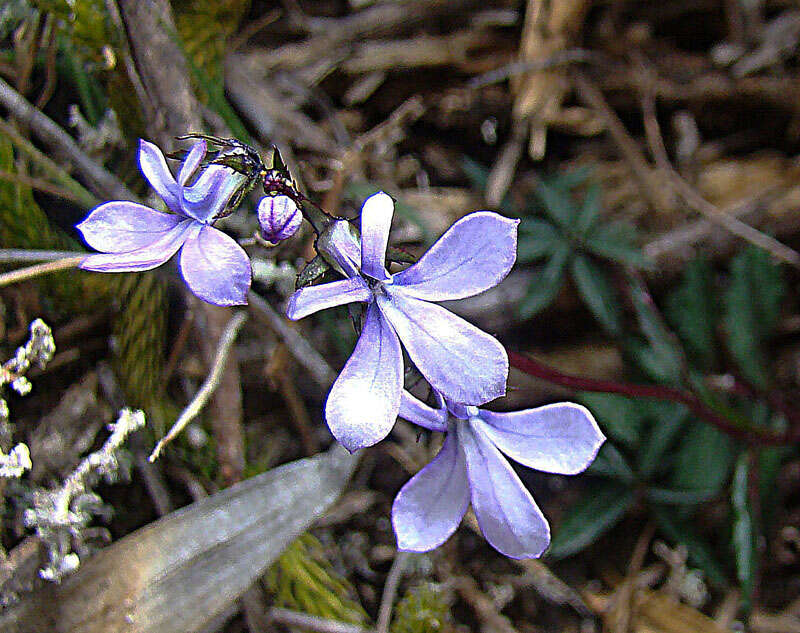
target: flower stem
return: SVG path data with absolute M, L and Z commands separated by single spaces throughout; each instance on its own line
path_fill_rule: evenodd
M 588 378 L 566 374 L 524 355 L 509 352 L 510 365 L 527 374 L 559 386 L 582 391 L 618 394 L 634 398 L 650 398 L 684 404 L 696 416 L 727 434 L 751 445 L 783 445 L 792 444 L 800 440 L 800 432 L 796 429 L 785 432 L 750 427 L 745 428 L 723 416 L 707 405 L 694 393 L 667 386 L 634 384 Z

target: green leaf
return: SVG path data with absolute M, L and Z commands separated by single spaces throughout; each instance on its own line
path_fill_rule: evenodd
M 688 415 L 688 411 L 684 405 L 652 401 L 643 403 L 650 411 L 649 416 L 653 421 L 646 438 L 642 443 L 638 452 L 638 469 L 641 476 L 647 478 L 654 474 L 663 463 L 663 459 L 666 452 L 670 447 L 683 427 Z
M 527 218 L 520 223 L 520 238 L 518 242 L 517 261 L 521 263 L 528 263 L 555 252 L 567 243 L 560 232 L 547 220 L 536 218 Z
M 596 183 L 591 183 L 586 190 L 582 206 L 578 214 L 576 225 L 576 230 L 579 235 L 584 236 L 593 228 L 599 216 L 601 210 L 600 206 L 601 200 L 601 187 Z
M 732 261 L 730 286 L 724 296 L 724 319 L 729 350 L 746 378 L 758 386 L 765 388 L 768 382 L 768 365 L 763 346 L 776 325 L 785 288 L 780 269 L 765 251 L 751 246 Z
M 630 351 L 641 367 L 656 381 L 675 384 L 680 382 L 682 377 L 683 361 L 681 350 L 676 344 L 676 340 L 661 320 L 659 313 L 650 302 L 649 296 L 641 283 L 632 278 L 631 282 L 631 294 L 632 300 L 640 327 L 648 342 L 648 346 L 643 345 L 639 342 L 634 342 L 629 345 Z
M 604 272 L 584 255 L 577 255 L 572 262 L 572 275 L 579 293 L 588 307 L 601 324 L 607 331 L 616 336 L 621 333 L 621 311 L 616 295 Z
M 603 482 L 589 490 L 582 499 L 570 508 L 555 534 L 548 554 L 557 559 L 569 556 L 582 550 L 619 522 L 634 502 L 634 495 L 632 491 L 615 483 Z
M 629 225 L 617 222 L 609 224 L 602 223 L 594 227 L 584 242 L 587 249 L 598 256 L 640 269 L 649 269 L 652 265 L 636 244 L 636 237 L 635 230 Z
M 606 441 L 601 448 L 595 459 L 587 470 L 587 474 L 591 474 L 599 476 L 603 476 L 619 480 L 627 484 L 633 483 L 635 479 L 635 474 L 625 458 L 619 450 L 610 442 Z
M 668 538 L 674 542 L 683 544 L 687 549 L 690 562 L 703 570 L 710 582 L 718 588 L 725 589 L 728 585 L 727 574 L 725 570 L 716 559 L 708 545 L 696 535 L 689 525 L 679 520 L 672 509 L 654 507 L 653 511 L 660 529 Z
M 578 397 L 599 421 L 602 428 L 610 437 L 630 447 L 636 447 L 639 442 L 642 426 L 644 421 L 642 413 L 635 401 L 627 397 L 615 394 L 583 392 Z
M 530 318 L 548 306 L 555 298 L 562 285 L 565 270 L 571 253 L 569 244 L 563 243 L 558 245 L 555 251 L 545 266 L 536 273 L 531 281 L 526 295 L 519 305 L 519 314 L 522 319 Z
M 732 443 L 728 436 L 708 424 L 696 422 L 683 437 L 677 453 L 671 480 L 671 487 L 678 490 L 697 491 L 708 491 L 710 496 L 717 494 L 728 479 L 734 455 Z
M 758 535 L 748 493 L 749 455 L 744 451 L 737 460 L 732 481 L 731 494 L 731 503 L 733 511 L 732 542 L 735 555 L 737 578 L 742 590 L 742 606 L 746 613 L 750 610 L 758 562 L 756 542 Z
M 552 220 L 565 229 L 571 229 L 576 217 L 576 212 L 573 200 L 569 190 L 564 190 L 549 183 L 541 181 L 536 190 L 536 193 L 542 204 L 545 212 Z
M 694 505 L 702 502 L 707 501 L 715 496 L 716 492 L 713 488 L 707 488 L 691 490 L 677 490 L 660 487 L 649 487 L 646 491 L 646 495 L 647 499 L 654 503 L 666 505 Z
M 591 176 L 591 168 L 587 166 L 583 166 L 575 169 L 569 170 L 550 178 L 548 182 L 551 187 L 559 189 L 563 191 L 569 191 L 583 184 Z
M 702 258 L 693 261 L 687 266 L 681 283 L 668 297 L 666 303 L 666 314 L 675 327 L 678 334 L 685 343 L 692 358 L 701 369 L 708 370 L 713 366 L 715 356 L 714 327 L 718 312 L 712 286 L 712 270 L 707 260 Z

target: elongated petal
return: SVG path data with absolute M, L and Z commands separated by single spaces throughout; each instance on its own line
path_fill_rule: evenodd
M 361 277 L 353 277 L 353 278 L 312 286 L 305 287 L 298 290 L 290 297 L 286 312 L 287 317 L 292 320 L 298 320 L 323 309 L 354 302 L 369 302 L 373 295 Z
M 575 474 L 584 470 L 594 459 L 605 438 L 590 412 L 583 406 L 571 403 L 558 403 L 537 408 L 507 413 L 498 413 L 482 410 L 479 415 L 485 422 L 482 428 L 487 435 L 500 450 L 512 459 L 523 465 L 546 472 L 562 474 Z
M 206 140 L 201 140 L 193 144 L 193 145 L 183 162 L 179 172 L 178 182 L 181 186 L 185 186 L 189 181 L 199 166 L 206 154 L 207 148 Z
M 399 416 L 413 423 L 433 431 L 445 432 L 447 429 L 447 424 L 448 416 L 446 408 L 435 409 L 427 405 L 419 400 L 407 391 L 403 390 L 401 398 Z
M 500 552 L 512 558 L 534 558 L 540 556 L 548 546 L 550 541 L 549 525 L 532 497 L 504 457 L 475 423 L 474 419 L 457 425 L 459 442 L 465 453 L 471 492 L 471 499 L 478 523 L 487 541 Z
M 361 219 L 361 268 L 363 273 L 375 279 L 383 280 L 388 278 L 385 266 L 386 251 L 394 208 L 394 202 L 391 197 L 383 192 L 379 192 L 367 198 L 362 208 Z
M 221 165 L 210 165 L 200 175 L 197 180 L 192 186 L 183 188 L 182 193 L 182 202 L 184 213 L 190 217 L 205 223 L 211 222 L 223 212 L 234 193 L 242 186 L 246 177 L 241 174 Z
M 184 219 L 156 241 L 142 248 L 128 252 L 90 255 L 83 260 L 79 267 L 85 270 L 100 272 L 127 272 L 148 270 L 156 267 L 166 262 L 181 248 L 193 223 L 189 220 Z
M 387 286 L 388 296 L 378 296 L 379 306 L 392 324 L 412 360 L 429 383 L 447 398 L 456 402 L 478 405 L 504 395 L 508 371 L 508 359 L 504 348 L 496 339 L 443 308 L 434 304 L 405 296 L 401 290 Z
M 327 423 L 334 437 L 351 452 L 376 443 L 385 437 L 393 427 L 399 410 L 403 378 L 403 360 L 399 341 L 391 326 L 373 303 L 368 310 L 364 326 L 356 347 L 333 386 L 326 402 L 325 415 Z
M 155 145 L 140 138 L 139 153 L 138 157 L 141 171 L 152 187 L 172 211 L 182 214 L 180 187 L 168 167 L 164 156 L 160 149 Z
M 76 227 L 82 234 L 87 244 L 98 251 L 109 253 L 127 252 L 146 247 L 158 241 L 185 219 L 181 216 L 162 213 L 143 205 L 126 201 L 111 201 L 97 207 L 80 223 Z
M 404 485 L 394 500 L 392 511 L 392 521 L 399 550 L 423 552 L 433 549 L 445 542 L 458 527 L 470 501 L 470 492 L 464 455 L 458 446 L 455 433 L 448 433 L 441 450 L 433 460 Z
M 517 231 L 519 220 L 509 219 L 492 212 L 482 211 L 469 214 L 453 224 L 421 258 L 416 264 L 394 276 L 394 283 L 402 287 L 407 294 L 422 299 L 437 301 L 465 298 L 482 292 L 498 284 L 510 271 L 516 259 Z
M 316 242 L 317 249 L 321 256 L 339 272 L 348 278 L 360 275 L 361 245 L 354 228 L 348 221 L 339 219 L 333 222 L 321 233 Z
M 180 271 L 190 290 L 197 296 L 206 302 L 221 306 L 242 305 L 247 303 L 247 295 L 251 281 L 251 270 L 249 257 L 233 238 L 210 226 L 200 226 L 195 223 L 195 228 L 199 227 L 197 233 L 188 237 L 180 255 Z

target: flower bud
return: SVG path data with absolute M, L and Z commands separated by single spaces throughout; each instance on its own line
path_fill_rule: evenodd
M 272 243 L 280 242 L 292 236 L 298 229 L 302 221 L 302 215 L 294 201 L 284 194 L 277 196 L 265 196 L 258 204 L 257 213 L 263 239 Z

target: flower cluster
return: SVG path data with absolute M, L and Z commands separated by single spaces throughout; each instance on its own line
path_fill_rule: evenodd
M 574 474 L 588 467 L 605 438 L 589 412 L 579 405 L 564 403 L 509 413 L 498 413 L 478 407 L 505 394 L 509 365 L 505 348 L 494 338 L 434 302 L 467 298 L 493 287 L 506 278 L 516 259 L 518 221 L 487 211 L 470 213 L 452 225 L 420 259 L 405 269 L 390 273 L 388 244 L 395 202 L 382 191 L 368 198 L 362 207 L 360 233 L 347 221 L 305 208 L 278 156 L 273 170 L 267 170 L 248 152 L 251 173 L 242 173 L 241 144 L 230 142 L 215 161 L 206 161 L 206 140 L 193 145 L 174 179 L 159 148 L 142 141 L 139 156 L 142 172 L 170 210 L 170 215 L 136 203 L 115 201 L 97 207 L 79 226 L 87 243 L 103 253 L 86 257 L 81 267 L 102 272 L 145 270 L 158 266 L 180 251 L 180 271 L 189 288 L 200 298 L 219 305 L 245 304 L 252 274 L 247 256 L 237 243 L 212 225 L 242 198 L 260 173 L 266 194 L 257 209 L 261 238 L 271 244 L 292 236 L 305 217 L 317 234 L 314 271 L 336 270 L 341 280 L 301 287 L 288 301 L 287 316 L 294 321 L 326 308 L 354 303 L 364 304 L 364 318 L 356 347 L 332 387 L 325 405 L 325 419 L 334 437 L 351 452 L 375 444 L 388 435 L 399 416 L 422 427 L 447 434 L 439 455 L 402 488 L 393 504 L 392 519 L 400 549 L 423 552 L 439 546 L 454 532 L 471 502 L 484 536 L 498 551 L 515 558 L 540 556 L 550 543 L 548 523 L 504 455 L 525 466 L 551 473 Z M 404 390 L 404 352 L 430 386 L 438 406 L 430 407 Z

